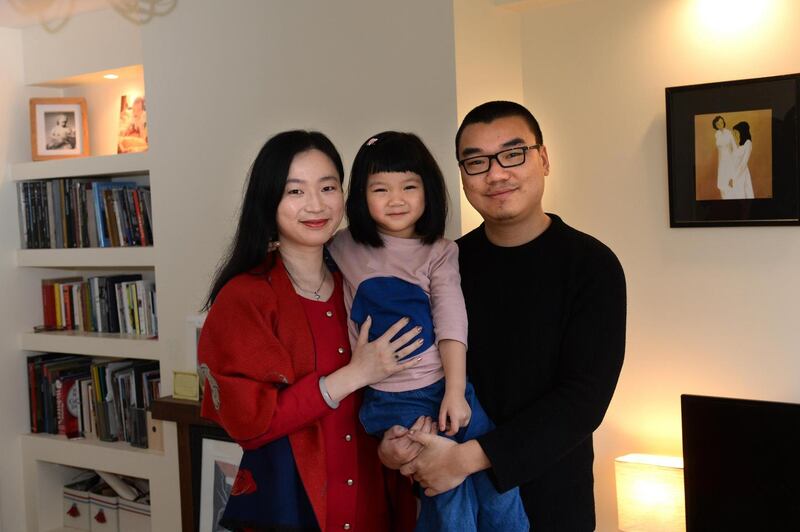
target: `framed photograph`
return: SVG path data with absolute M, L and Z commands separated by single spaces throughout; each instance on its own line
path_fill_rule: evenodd
M 84 157 L 90 155 L 87 110 L 85 98 L 31 98 L 30 103 L 30 120 L 32 159 L 36 161 L 74 157 Z
M 120 105 L 120 114 L 118 144 L 117 153 L 134 153 L 146 151 L 148 147 L 147 121 L 145 100 L 143 96 L 127 95 L 122 95 Z
M 218 524 L 223 513 L 238 471 L 243 452 L 239 445 L 229 440 L 224 434 L 208 428 L 193 427 L 192 446 L 197 446 L 200 452 L 194 455 L 198 457 L 200 466 L 199 491 L 195 500 L 194 508 L 199 512 L 199 519 L 194 522 L 199 523 L 198 531 L 203 532 L 215 532 L 227 530 Z M 193 488 L 198 489 L 196 484 Z
M 800 74 L 666 88 L 666 99 L 669 187 L 670 227 L 767 225 L 800 225 L 800 180 L 798 124 L 798 104 L 800 100 Z

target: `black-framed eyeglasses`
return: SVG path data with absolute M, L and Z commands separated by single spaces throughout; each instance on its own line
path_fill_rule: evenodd
M 509 168 L 519 166 L 525 163 L 526 159 L 526 154 L 529 150 L 542 148 L 540 143 L 535 145 L 515 147 L 498 152 L 492 155 L 484 155 L 465 158 L 457 162 L 468 175 L 476 175 L 488 172 L 490 168 L 492 159 L 496 160 L 499 165 L 504 168 Z

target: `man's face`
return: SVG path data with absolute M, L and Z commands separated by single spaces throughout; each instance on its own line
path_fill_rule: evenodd
M 488 224 L 506 224 L 525 223 L 534 219 L 542 210 L 541 202 L 544 189 L 544 177 L 549 174 L 549 162 L 545 147 L 527 150 L 525 163 L 519 166 L 503 169 L 494 158 L 487 173 L 475 175 L 467 175 L 461 167 L 462 184 L 468 201 L 481 215 Z M 536 145 L 538 141 L 524 119 L 516 115 L 497 119 L 489 123 L 477 123 L 469 125 L 463 130 L 458 149 L 459 160 L 469 157 L 495 154 L 500 151 L 515 147 Z

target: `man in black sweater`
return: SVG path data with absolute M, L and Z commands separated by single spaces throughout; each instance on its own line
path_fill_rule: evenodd
M 381 447 L 381 458 L 390 466 L 405 462 L 400 471 L 415 478 L 431 496 L 460 484 L 468 474 L 487 469 L 500 492 L 518 485 L 533 531 L 590 531 L 595 529 L 592 433 L 601 423 L 614 391 L 624 358 L 626 301 L 624 273 L 614 253 L 597 240 L 566 225 L 557 215 L 544 213 L 541 202 L 550 163 L 538 122 L 526 108 L 513 102 L 489 102 L 472 110 L 465 118 L 456 136 L 456 150 L 466 197 L 484 219 L 484 224 L 458 240 L 462 283 L 469 321 L 467 370 L 482 405 L 497 427 L 480 438 L 460 444 L 426 432 L 419 423 L 409 433 L 398 427 L 388 432 Z M 412 461 L 406 462 L 418 449 L 406 443 L 411 439 L 423 447 Z

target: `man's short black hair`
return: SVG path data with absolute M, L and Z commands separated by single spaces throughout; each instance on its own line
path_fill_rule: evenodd
M 514 116 L 518 116 L 526 121 L 531 130 L 534 134 L 537 144 L 543 144 L 543 136 L 538 122 L 531 112 L 525 107 L 515 102 L 507 101 L 491 101 L 482 104 L 474 108 L 465 116 L 456 134 L 455 140 L 456 158 L 460 159 L 459 148 L 460 139 L 464 129 L 471 124 L 480 123 L 489 123 L 497 119 Z

